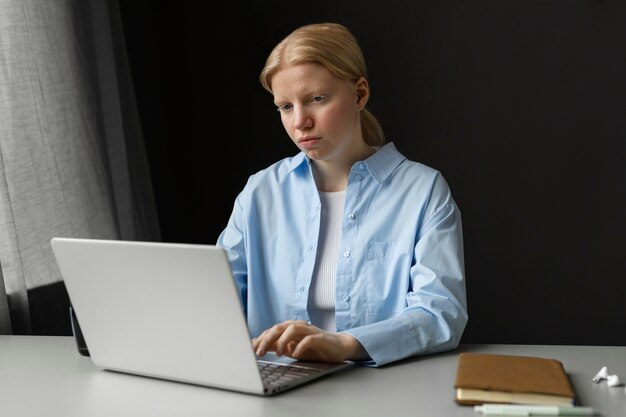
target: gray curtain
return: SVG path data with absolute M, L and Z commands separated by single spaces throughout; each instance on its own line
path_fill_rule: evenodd
M 50 247 L 50 239 L 55 236 L 158 241 L 160 236 L 147 163 L 125 50 L 118 6 L 116 0 L 0 0 L 0 285 L 0 334 L 30 334 L 29 290 L 62 281 Z

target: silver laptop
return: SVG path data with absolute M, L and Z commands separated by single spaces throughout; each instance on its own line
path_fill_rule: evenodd
M 50 242 L 92 362 L 104 369 L 260 395 L 272 395 L 352 366 L 352 361 L 335 364 L 298 361 L 288 358 L 269 355 L 259 358 L 255 355 L 238 291 L 224 250 L 212 245 L 185 244 L 65 238 L 55 237 Z

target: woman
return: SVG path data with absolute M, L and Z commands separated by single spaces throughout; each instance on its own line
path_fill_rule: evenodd
M 227 251 L 240 292 L 257 356 L 269 351 L 299 359 L 335 362 L 351 360 L 375 367 L 410 356 L 453 349 L 457 346 L 467 321 L 461 218 L 446 182 L 438 171 L 404 157 L 384 136 L 379 123 L 366 108 L 370 93 L 363 54 L 353 35 L 343 25 L 328 23 L 306 25 L 295 30 L 273 49 L 260 76 L 261 85 L 272 94 L 286 132 L 301 152 L 279 161 L 251 176 L 236 200 L 227 226 L 216 243 Z

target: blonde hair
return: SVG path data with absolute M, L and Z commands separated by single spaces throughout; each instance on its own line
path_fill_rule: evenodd
M 268 57 L 260 76 L 260 82 L 265 89 L 272 94 L 271 79 L 282 67 L 307 63 L 317 63 L 322 65 L 337 77 L 354 83 L 361 77 L 367 78 L 367 71 L 363 54 L 355 38 L 345 26 L 335 23 L 318 23 L 303 26 L 296 29 L 275 46 Z M 383 130 L 376 118 L 366 108 L 361 113 L 361 127 L 365 143 L 371 146 L 382 146 L 386 141 Z

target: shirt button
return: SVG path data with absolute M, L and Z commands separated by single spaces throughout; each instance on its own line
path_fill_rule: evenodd
M 347 258 L 350 256 L 350 252 L 349 251 L 345 251 L 343 254 L 344 257 Z
M 313 251 L 313 246 L 309 246 L 309 251 Z
M 348 219 L 353 220 L 355 217 L 356 216 L 352 213 L 351 212 L 348 216 Z
M 345 295 L 343 298 L 344 301 L 347 302 L 349 301 L 350 297 L 349 295 Z
M 305 291 L 305 288 L 301 286 L 298 290 L 300 291 L 298 292 L 302 292 L 301 293 Z
M 357 181 L 361 181 L 362 177 L 361 175 L 356 175 L 355 178 Z

